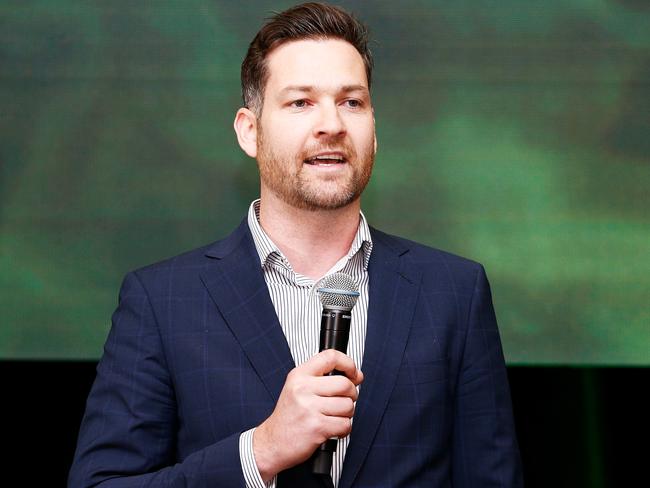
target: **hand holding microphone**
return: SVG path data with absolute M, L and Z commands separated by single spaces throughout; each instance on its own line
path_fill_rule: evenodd
M 328 475 L 333 453 L 332 446 L 336 448 L 336 438 L 344 437 L 350 433 L 354 404 L 357 399 L 357 387 L 363 380 L 363 375 L 346 353 L 349 334 L 350 312 L 358 296 L 356 285 L 351 277 L 342 273 L 336 273 L 325 278 L 320 284 L 319 291 L 323 305 L 321 324 L 320 352 L 306 362 L 292 370 L 288 375 L 273 413 L 256 429 L 253 438 L 253 446 L 256 463 L 263 480 L 267 482 L 279 472 L 301 463 L 313 456 L 314 472 L 320 474 L 324 469 Z M 318 446 L 327 446 L 324 450 Z

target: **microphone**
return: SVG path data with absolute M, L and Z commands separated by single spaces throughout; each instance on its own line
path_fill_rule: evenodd
M 321 319 L 320 340 L 319 351 L 334 349 L 347 354 L 351 317 L 351 311 L 360 295 L 357 285 L 352 277 L 345 273 L 338 272 L 323 278 L 317 291 L 320 295 L 320 299 L 323 306 Z M 332 437 L 319 446 L 312 457 L 312 470 L 313 474 L 329 475 L 331 470 L 333 454 L 336 450 L 338 439 Z M 335 370 L 327 375 L 344 375 L 340 372 Z

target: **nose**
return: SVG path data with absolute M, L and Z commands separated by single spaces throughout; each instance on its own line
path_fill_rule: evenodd
M 339 136 L 346 133 L 345 124 L 337 104 L 332 102 L 321 104 L 318 114 L 318 119 L 315 124 L 314 131 L 316 137 L 331 136 Z

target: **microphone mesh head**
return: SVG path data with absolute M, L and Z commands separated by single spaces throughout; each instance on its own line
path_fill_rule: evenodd
M 356 283 L 352 277 L 346 273 L 338 272 L 323 278 L 319 283 L 317 290 L 320 295 L 321 304 L 325 307 L 335 307 L 350 310 L 354 307 L 359 296 L 358 287 Z

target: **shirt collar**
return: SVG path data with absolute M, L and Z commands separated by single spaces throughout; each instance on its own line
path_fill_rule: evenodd
M 262 228 L 259 222 L 260 199 L 256 199 L 251 203 L 248 213 L 248 225 L 253 237 L 254 242 L 260 261 L 262 267 L 266 266 L 267 262 L 271 259 L 275 261 L 279 258 L 288 265 L 290 265 L 279 249 Z M 360 215 L 359 225 L 354 239 L 346 257 L 346 261 L 350 259 L 361 250 L 363 253 L 364 269 L 367 270 L 372 249 L 372 241 L 369 227 L 362 211 Z

